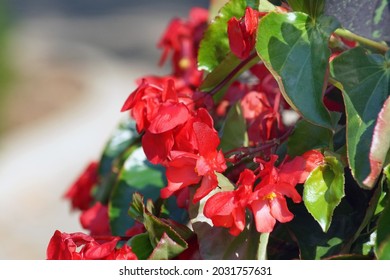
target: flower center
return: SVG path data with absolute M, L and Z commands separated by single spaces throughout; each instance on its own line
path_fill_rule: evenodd
M 271 200 L 272 201 L 275 197 L 276 199 L 277 194 L 276 196 L 275 192 L 272 192 L 270 193 L 266 195 L 265 195 L 263 199 L 266 200 Z

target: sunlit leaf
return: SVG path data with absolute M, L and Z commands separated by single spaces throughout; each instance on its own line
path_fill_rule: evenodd
M 344 170 L 342 164 L 334 157 L 327 156 L 325 159 L 325 164 L 317 167 L 316 169 L 311 172 L 304 185 L 303 199 L 306 207 L 311 214 L 320 225 L 323 231 L 326 232 L 329 228 L 331 224 L 334 210 L 338 206 L 345 194 L 344 191 L 344 185 L 345 181 L 344 176 Z
M 279 13 L 271 12 L 260 20 L 257 37 L 256 49 L 259 55 L 278 82 L 283 95 L 290 106 L 303 116 L 307 120 L 317 125 L 332 129 L 332 122 L 330 114 L 323 102 L 323 91 L 326 84 L 326 76 L 330 51 L 328 47 L 328 41 L 331 34 L 339 25 L 338 21 L 332 17 L 321 16 L 315 19 L 302 12 L 284 13 Z

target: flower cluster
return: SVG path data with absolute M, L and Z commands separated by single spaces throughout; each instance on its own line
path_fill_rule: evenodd
M 273 231 L 277 221 L 283 224 L 291 221 L 294 216 L 287 206 L 287 197 L 297 204 L 303 200 L 295 186 L 303 184 L 311 171 L 325 162 L 322 153 L 314 149 L 293 158 L 287 157 L 278 165 L 277 147 L 289 136 L 291 129 L 283 119 L 282 111 L 289 108 L 274 77 L 262 62 L 254 63 L 241 77 L 230 84 L 221 99 L 212 99 L 216 91 L 202 92 L 201 87 L 205 74 L 197 68 L 197 60 L 199 45 L 208 23 L 208 11 L 196 7 L 189 13 L 189 20 L 173 19 L 157 45 L 164 50 L 159 64 L 165 63 L 171 53 L 172 72 L 164 76 L 145 76 L 137 80 L 137 87 L 125 101 L 121 111 L 128 112 L 135 123 L 142 147 L 148 161 L 165 169 L 166 186 L 160 190 L 160 199 L 164 200 L 176 195 L 177 206 L 185 210 L 204 199 L 204 215 L 212 221 L 213 226 L 228 228 L 231 235 L 237 236 L 244 230 L 250 216 L 259 233 L 268 233 Z M 125 236 L 112 236 L 107 202 L 94 199 L 92 194 L 99 185 L 98 163 L 92 162 L 64 196 L 72 201 L 72 208 L 81 210 L 80 223 L 90 234 L 77 233 L 69 234 L 56 231 L 49 244 L 47 251 L 47 259 L 138 259 L 126 241 L 138 234 L 144 234 L 147 230 L 143 224 L 138 222 L 126 232 Z M 243 17 L 230 19 L 227 24 L 227 34 L 230 50 L 244 64 L 254 58 L 254 48 L 259 18 L 266 14 L 247 8 Z M 221 123 L 236 104 L 240 108 L 248 141 L 244 147 L 228 150 L 221 146 Z M 236 181 L 235 190 L 219 190 L 218 175 L 225 176 L 232 181 Z M 187 250 L 178 257 L 198 253 L 197 237 L 192 236 Z M 169 229 L 171 225 L 161 220 L 159 225 Z M 216 90 L 222 85 L 215 85 Z M 146 215 L 153 215 L 151 210 Z M 190 193 L 190 187 L 195 189 Z M 164 233 L 164 238 L 170 237 Z

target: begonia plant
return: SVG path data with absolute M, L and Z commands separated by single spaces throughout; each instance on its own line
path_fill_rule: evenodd
M 48 243 L 47 259 L 390 259 L 390 206 L 389 202 L 390 162 L 390 53 L 385 32 L 384 9 L 390 5 L 385 1 L 376 8 L 371 24 L 373 36 L 349 30 L 349 20 L 341 17 L 348 9 L 342 10 L 340 4 L 352 1 L 310 0 L 270 1 L 231 0 L 227 1 L 211 1 L 210 10 L 194 7 L 186 19 L 173 18 L 157 46 L 163 50 L 159 65 L 170 63 L 171 71 L 165 75 L 146 75 L 139 78 L 135 89 L 123 103 L 124 118 L 108 141 L 99 159 L 89 164 L 65 194 L 74 210 L 80 211 L 80 222 L 86 232 L 68 233 L 57 230 Z

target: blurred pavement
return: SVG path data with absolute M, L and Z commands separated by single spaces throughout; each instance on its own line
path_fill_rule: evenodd
M 78 221 L 79 212 L 70 212 L 70 204 L 61 197 L 90 160 L 99 159 L 102 148 L 121 117 L 120 109 L 124 101 L 135 86 L 135 79 L 148 74 L 159 74 L 167 71 L 156 66 L 160 53 L 155 47 L 161 33 L 173 16 L 186 17 L 192 3 L 175 6 L 170 6 L 157 1 L 150 2 L 161 3 L 151 11 L 150 5 L 124 8 L 108 13 L 100 12 L 93 16 L 61 14 L 58 10 L 50 9 L 44 13 L 34 12 L 15 21 L 11 36 L 12 62 L 18 75 L 16 85 L 11 90 L 9 101 L 8 114 L 10 123 L 0 140 L 0 259 L 45 259 L 46 248 L 50 238 L 56 229 L 66 232 L 82 231 Z M 197 1 L 205 5 L 205 1 Z

